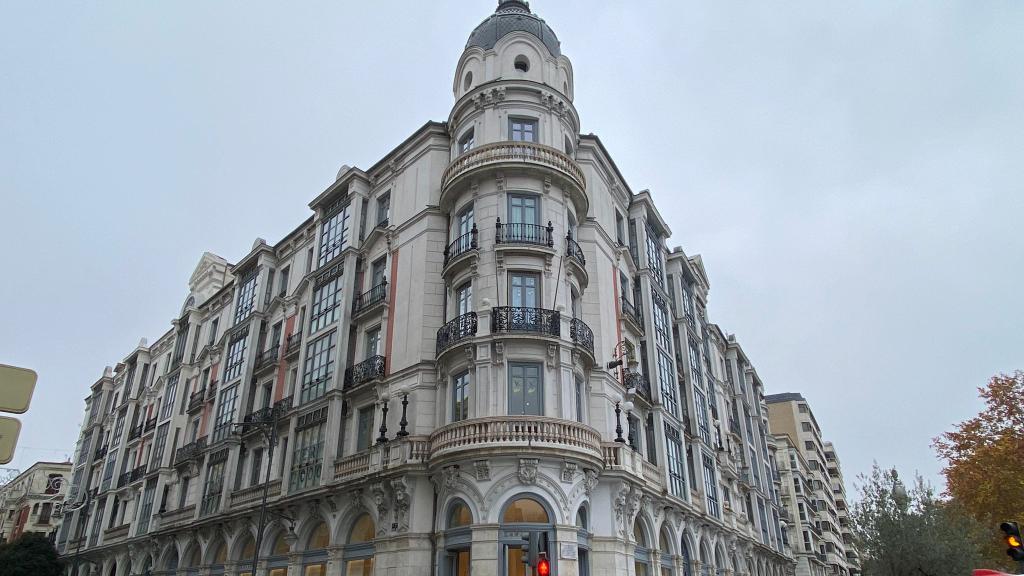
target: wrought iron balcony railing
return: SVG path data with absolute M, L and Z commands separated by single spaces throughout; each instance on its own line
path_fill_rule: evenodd
M 280 345 L 274 345 L 274 346 L 261 352 L 257 357 L 255 363 L 255 368 L 259 369 L 278 364 L 277 363 L 280 350 Z
M 365 360 L 346 369 L 344 379 L 344 388 L 347 389 L 385 376 L 386 360 L 385 356 L 380 355 L 376 355 Z
M 546 226 L 523 223 L 502 223 L 499 217 L 496 222 L 495 239 L 496 244 L 523 244 L 550 247 L 554 247 L 553 234 L 553 226 L 550 221 Z
M 187 409 L 188 412 L 196 411 L 204 405 L 206 396 L 206 388 L 204 387 L 190 394 Z
M 621 300 L 621 307 L 622 315 L 635 323 L 639 327 L 642 329 L 644 327 L 643 318 L 639 310 L 624 297 Z
M 154 430 L 156 427 L 157 421 L 157 417 L 152 417 L 146 421 L 144 426 L 143 433 L 145 433 Z
M 574 343 L 583 347 L 592 354 L 594 353 L 594 335 L 592 329 L 584 322 L 577 318 L 573 318 L 570 322 L 570 336 Z
M 300 348 L 302 337 L 302 332 L 301 329 L 287 337 L 285 345 L 285 355 L 290 356 L 298 352 Z
M 105 457 L 108 453 L 109 445 L 105 445 L 99 446 L 95 451 L 94 456 L 94 460 L 99 460 Z
M 183 446 L 176 451 L 175 458 L 175 465 L 194 459 L 200 455 L 206 447 L 207 438 L 204 436 Z
M 387 280 L 382 280 L 381 282 L 364 293 L 357 295 L 353 302 L 353 313 L 357 314 L 384 302 L 386 298 L 388 284 Z
M 471 231 L 458 237 L 445 248 L 444 255 L 444 264 L 446 265 L 452 260 L 470 251 L 478 248 L 478 230 L 476 224 L 474 223 Z
M 651 393 L 650 384 L 646 376 L 638 372 L 630 372 L 625 375 L 625 387 L 636 389 L 636 394 L 650 402 L 652 398 Z
M 569 258 L 575 260 L 581 267 L 585 267 L 586 263 L 585 255 L 577 242 L 573 239 L 571 235 L 567 235 L 566 240 L 567 246 L 566 253 Z
M 541 308 L 513 307 L 492 307 L 490 319 L 491 333 L 513 333 L 517 332 L 534 333 L 558 337 L 561 335 L 561 321 L 560 312 Z
M 142 435 L 144 426 L 144 423 L 140 423 L 129 430 L 128 437 L 129 441 L 136 439 Z
M 478 328 L 478 318 L 476 312 L 468 312 L 457 317 L 447 323 L 438 330 L 436 341 L 436 354 L 440 355 L 443 351 L 461 341 L 476 335 Z

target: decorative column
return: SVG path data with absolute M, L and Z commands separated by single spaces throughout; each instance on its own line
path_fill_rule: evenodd
M 328 559 L 326 572 L 326 576 L 342 576 L 343 556 L 343 546 L 334 546 L 328 548 Z

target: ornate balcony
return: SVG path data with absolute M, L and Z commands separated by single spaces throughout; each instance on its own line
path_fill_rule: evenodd
M 642 373 L 634 372 L 630 372 L 625 375 L 625 387 L 635 389 L 637 395 L 649 402 L 652 400 L 650 385 L 648 379 Z
M 504 453 L 511 455 L 535 454 L 546 452 L 563 459 L 568 453 L 590 461 L 599 467 L 604 461 L 599 431 L 577 422 L 538 416 L 497 416 L 460 421 L 438 429 L 430 437 L 430 463 L 433 468 L 445 460 L 466 457 L 480 458 Z
M 547 226 L 523 223 L 502 223 L 499 217 L 496 222 L 495 235 L 495 245 L 512 244 L 518 244 L 539 246 L 553 248 L 554 244 L 553 235 L 553 226 L 549 220 Z
M 141 480 L 145 477 L 147 470 L 147 466 L 144 464 L 130 471 L 129 483 L 133 483 Z
M 105 444 L 97 448 L 94 453 L 94 460 L 99 460 L 105 457 L 108 452 L 109 446 Z
M 615 442 L 604 442 L 602 446 L 605 468 L 607 470 L 619 470 L 629 472 L 641 479 L 650 486 L 663 486 L 665 481 L 661 471 L 656 465 L 646 460 L 640 452 L 623 443 Z
M 293 355 L 298 353 L 301 347 L 302 333 L 301 329 L 287 337 L 285 344 L 285 357 L 290 357 Z
M 580 319 L 576 318 L 572 318 L 570 322 L 570 336 L 573 342 L 588 351 L 593 358 L 595 350 L 594 343 L 594 335 L 592 329 L 584 322 Z
M 566 250 L 566 255 L 569 257 L 570 261 L 575 261 L 581 268 L 585 268 L 586 262 L 585 256 L 579 244 L 573 239 L 571 235 L 567 235 L 566 240 L 567 247 Z
M 174 462 L 177 465 L 197 458 L 202 454 L 206 447 L 207 442 L 207 438 L 204 436 L 179 448 L 176 452 Z
M 233 491 L 230 496 L 231 508 L 237 508 L 260 503 L 262 499 L 264 485 L 262 482 L 250 487 Z M 282 484 L 281 478 L 270 482 L 267 492 L 269 502 L 280 496 Z
M 446 350 L 457 343 L 476 335 L 478 328 L 478 320 L 476 312 L 470 312 L 461 315 L 450 321 L 438 330 L 436 340 L 436 356 L 440 356 Z
M 153 417 L 145 421 L 143 432 L 144 433 L 150 432 L 156 428 L 157 421 L 157 417 Z
M 627 321 L 631 322 L 640 333 L 644 333 L 644 325 L 643 318 L 638 308 L 637 308 L 624 297 L 622 297 L 620 301 L 621 305 L 621 314 Z
M 376 355 L 350 367 L 345 371 L 343 389 L 348 389 L 385 376 L 386 360 L 385 356 L 380 355 Z
M 205 403 L 206 392 L 206 388 L 204 387 L 190 394 L 187 407 L 187 411 L 190 413 L 200 410 Z
M 444 266 L 447 267 L 449 263 L 470 252 L 478 249 L 478 230 L 475 222 L 470 232 L 460 236 L 453 241 L 445 248 L 444 255 Z
M 386 300 L 388 284 L 387 280 L 382 280 L 381 282 L 367 291 L 356 296 L 353 302 L 353 315 L 358 315 L 373 309 L 380 305 L 384 304 Z
M 256 358 L 254 366 L 256 370 L 266 369 L 272 366 L 276 366 L 279 357 L 280 345 L 274 345 L 274 346 L 259 353 Z
M 552 310 L 540 308 L 512 307 L 492 307 L 490 319 L 490 328 L 492 333 L 533 333 L 548 336 L 559 337 L 561 333 L 561 319 L 560 312 Z
M 140 423 L 129 430 L 128 437 L 128 441 L 134 440 L 140 437 L 143 433 L 144 423 Z
M 476 172 L 490 168 L 505 166 L 517 166 L 534 168 L 554 173 L 565 178 L 580 191 L 585 190 L 585 178 L 582 170 L 573 159 L 555 148 L 530 142 L 512 141 L 505 141 L 483 145 L 465 152 L 453 160 L 442 175 L 442 195 L 455 183 Z

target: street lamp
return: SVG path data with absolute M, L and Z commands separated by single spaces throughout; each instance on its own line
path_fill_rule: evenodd
M 267 503 L 270 481 L 270 476 L 273 466 L 274 449 L 277 443 L 277 426 L 280 407 L 274 406 L 259 419 L 255 419 L 245 422 L 232 424 L 240 433 L 247 429 L 255 428 L 262 433 L 268 445 L 267 470 L 263 486 L 258 527 L 253 555 L 251 574 L 256 575 L 265 524 Z
M 70 512 L 81 510 L 79 521 L 79 525 L 81 528 L 74 558 L 74 575 L 77 576 L 79 570 L 80 554 L 82 544 L 86 537 L 87 521 L 92 501 L 92 491 L 87 489 L 85 492 L 85 498 L 78 505 L 73 504 L 69 507 L 62 507 L 61 512 L 62 516 Z
M 619 382 L 623 387 L 625 392 L 623 398 L 615 403 L 616 427 L 616 437 L 614 441 L 618 443 L 626 443 L 626 438 L 623 437 L 623 430 L 621 420 L 621 414 L 624 409 L 627 413 L 627 423 L 634 405 L 632 399 L 636 391 L 636 387 L 630 387 L 631 383 L 627 381 L 626 375 L 633 373 L 638 365 L 634 352 L 636 348 L 627 340 L 622 340 L 613 347 L 613 360 L 607 363 L 607 369 L 612 370 L 619 367 Z M 635 443 L 631 430 L 628 434 L 630 447 Z M 626 366 L 625 371 L 621 369 L 624 363 Z

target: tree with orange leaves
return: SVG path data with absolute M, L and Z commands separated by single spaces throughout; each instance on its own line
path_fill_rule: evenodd
M 1001 521 L 1014 520 L 1024 523 L 1024 371 L 1017 370 L 1012 376 L 1003 374 L 992 377 L 987 386 L 979 389 L 980 396 L 985 402 L 985 409 L 978 415 L 955 426 L 953 431 L 947 432 L 934 440 L 934 446 L 940 457 L 947 462 L 943 470 L 946 480 L 948 494 L 981 523 L 992 528 L 992 560 L 1009 567 L 1010 562 L 1005 553 L 1005 546 L 999 541 L 996 528 Z

